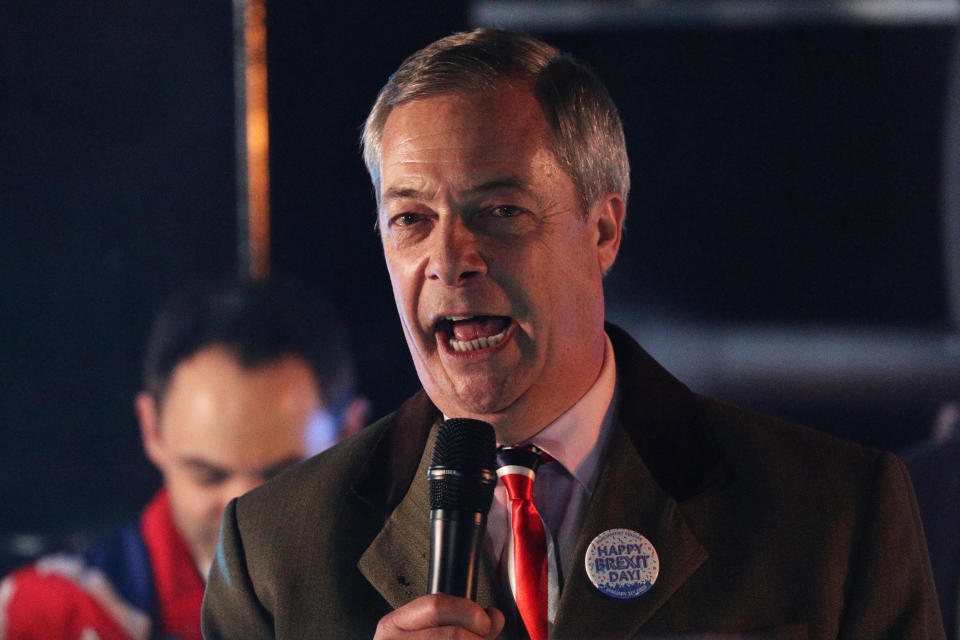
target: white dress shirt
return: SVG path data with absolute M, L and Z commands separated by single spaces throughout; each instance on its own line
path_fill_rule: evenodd
M 519 444 L 534 444 L 551 456 L 553 461 L 540 465 L 533 486 L 534 503 L 543 521 L 547 537 L 549 569 L 549 593 L 548 620 L 553 623 L 564 577 L 569 572 L 580 527 L 597 479 L 599 459 L 613 420 L 614 397 L 616 388 L 616 369 L 613 351 L 609 338 L 605 336 L 604 362 L 597 380 L 581 399 L 552 423 L 531 438 Z M 513 560 L 513 547 L 510 505 L 504 484 L 498 481 L 487 522 L 487 549 L 498 564 L 501 579 L 509 584 L 512 592 L 516 593 Z

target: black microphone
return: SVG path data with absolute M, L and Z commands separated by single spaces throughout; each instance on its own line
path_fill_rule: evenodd
M 427 594 L 443 593 L 476 600 L 478 554 L 485 530 L 487 514 L 490 508 L 497 479 L 495 470 L 496 445 L 493 427 L 485 422 L 469 419 L 454 418 L 441 423 L 436 440 L 431 465 L 428 469 L 430 496 L 430 555 Z

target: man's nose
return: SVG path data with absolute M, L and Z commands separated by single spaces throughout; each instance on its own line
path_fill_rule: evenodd
M 428 268 L 428 277 L 437 280 L 449 286 L 461 286 L 472 278 L 487 273 L 487 265 L 481 253 L 480 238 L 457 217 L 441 223 L 436 236 L 436 241 L 432 247 Z

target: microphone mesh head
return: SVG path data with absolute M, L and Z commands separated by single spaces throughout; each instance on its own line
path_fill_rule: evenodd
M 492 426 L 482 421 L 458 418 L 453 418 L 442 423 L 439 429 L 434 448 L 431 467 L 458 471 L 458 474 L 450 474 L 429 480 L 431 509 L 445 509 L 485 513 L 489 511 L 496 482 L 496 441 Z

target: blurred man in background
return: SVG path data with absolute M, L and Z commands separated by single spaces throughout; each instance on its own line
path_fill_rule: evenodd
M 200 639 L 200 612 L 205 582 L 217 541 L 221 516 L 227 502 L 251 489 L 295 463 L 358 431 L 367 418 L 368 403 L 354 394 L 354 375 L 345 328 L 332 308 L 291 284 L 245 282 L 198 286 L 172 297 L 157 316 L 148 340 L 144 369 L 144 389 L 136 396 L 135 407 L 146 454 L 163 476 L 163 487 L 134 522 L 96 539 L 83 555 L 62 554 L 45 557 L 7 577 L 0 586 L 0 637 L 8 640 L 33 638 L 89 640 L 167 638 Z

